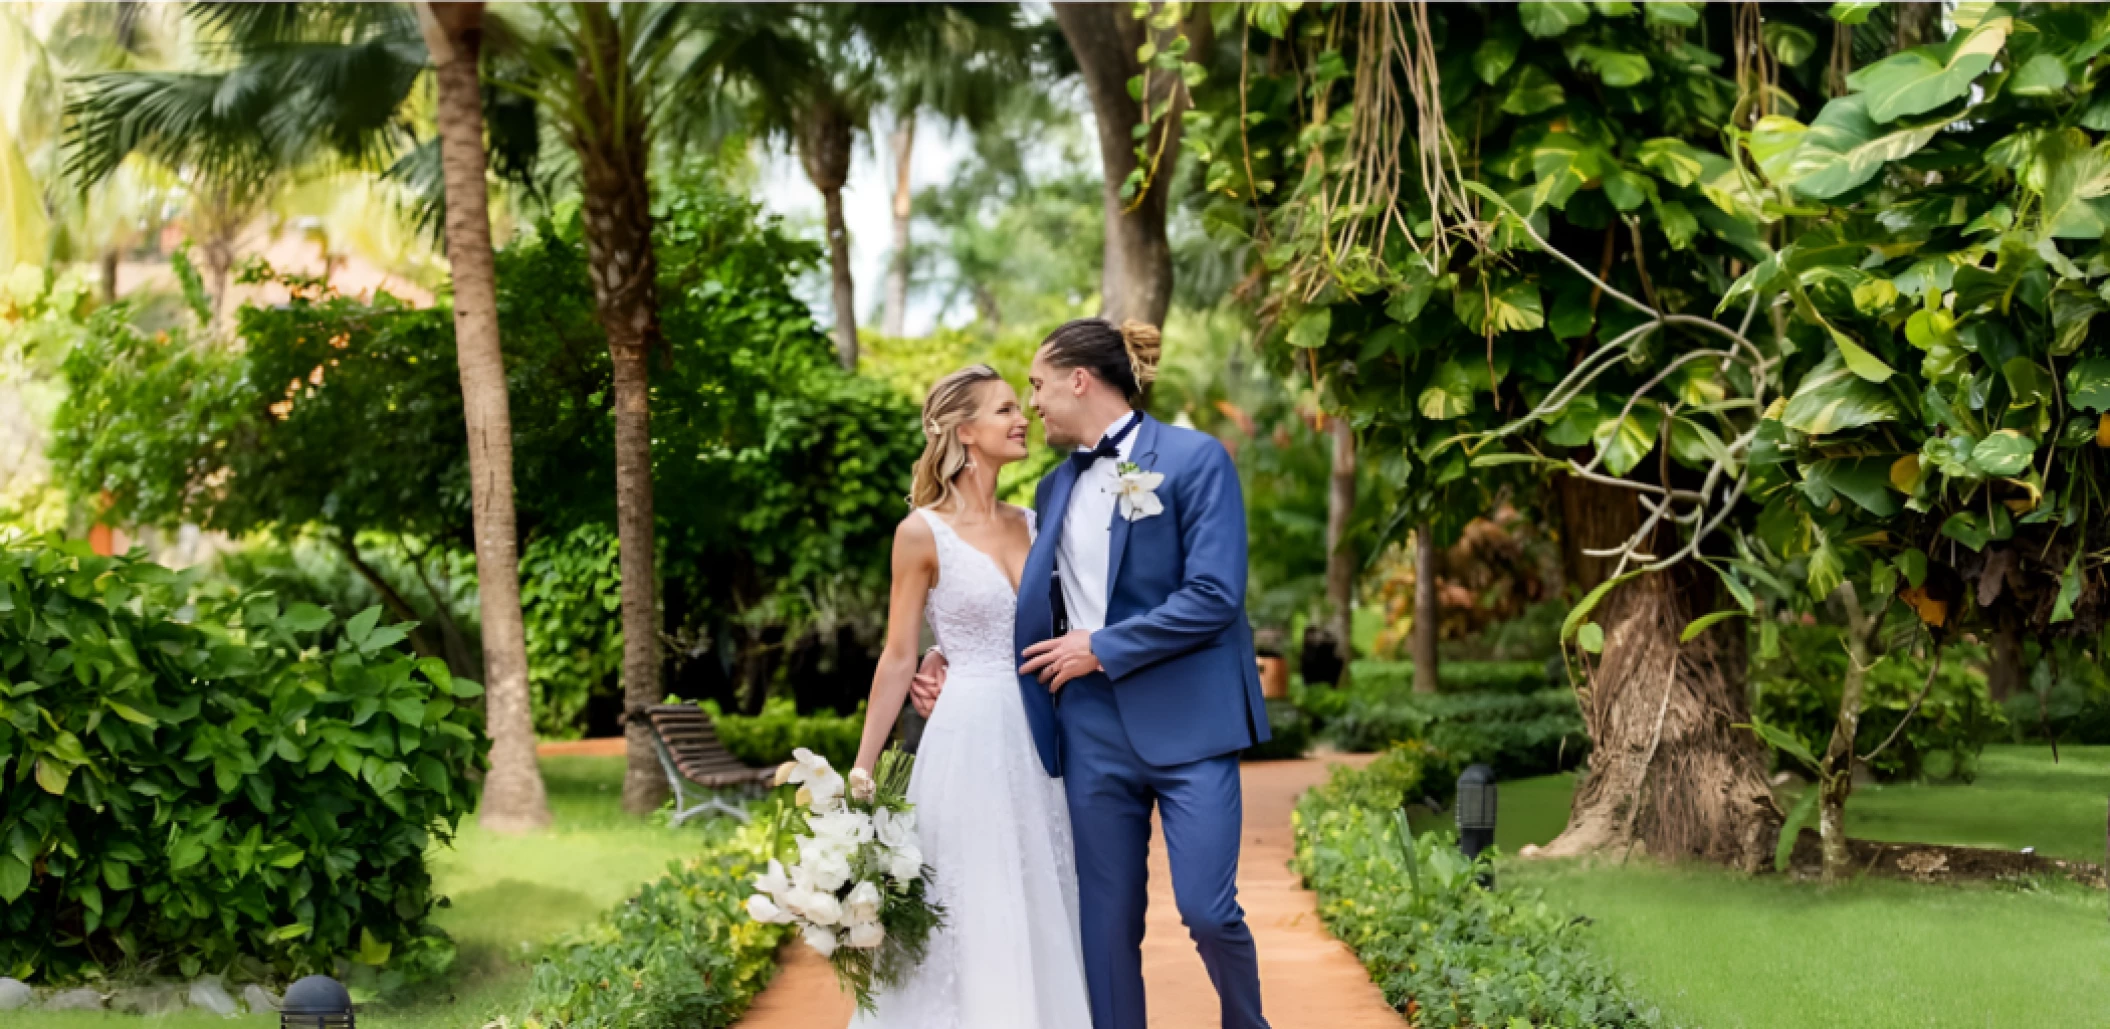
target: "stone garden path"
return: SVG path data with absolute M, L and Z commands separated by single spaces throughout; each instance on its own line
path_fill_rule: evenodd
M 1259 948 L 1264 1002 L 1273 1029 L 1397 1029 L 1403 1018 L 1388 1006 L 1353 954 L 1327 932 L 1317 916 L 1314 895 L 1304 890 L 1286 866 L 1294 851 L 1289 816 L 1296 800 L 1306 789 L 1325 779 L 1330 761 L 1361 763 L 1367 756 L 1339 756 L 1243 765 L 1245 835 L 1241 850 L 1240 897 Z M 1151 1029 L 1215 1029 L 1219 1024 L 1216 996 L 1175 909 L 1161 837 L 1154 837 L 1151 859 L 1151 901 L 1144 952 Z M 793 943 L 782 950 L 783 970 L 739 1024 L 742 1029 L 837 1029 L 847 1024 L 852 1007 L 836 986 L 829 967 L 802 944 Z

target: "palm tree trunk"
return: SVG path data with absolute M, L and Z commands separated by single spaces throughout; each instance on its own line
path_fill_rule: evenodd
M 661 700 L 649 398 L 649 357 L 661 348 L 647 168 L 649 155 L 642 107 L 643 89 L 631 77 L 618 27 L 606 5 L 584 4 L 578 6 L 583 44 L 575 65 L 584 123 L 570 127 L 580 163 L 587 248 L 598 319 L 607 335 L 613 368 L 617 498 L 627 765 L 622 797 L 625 810 L 642 815 L 658 808 L 667 788 L 657 763 L 644 710 Z
M 1183 103 L 1175 103 L 1153 130 L 1154 173 L 1140 201 L 1122 196 L 1122 188 L 1138 165 L 1133 129 L 1142 121 L 1143 107 L 1128 91 L 1128 82 L 1143 71 L 1135 53 L 1153 35 L 1125 4 L 1056 3 L 1055 18 L 1078 63 L 1094 113 L 1102 164 L 1105 235 L 1102 270 L 1102 314 L 1112 322 L 1133 319 L 1161 325 L 1170 304 L 1173 274 L 1166 224 L 1171 182 L 1179 156 Z M 1184 29 L 1197 50 L 1205 50 L 1210 18 L 1199 7 Z M 1175 76 L 1157 72 L 1150 77 L 1150 103 L 1161 103 L 1175 87 Z M 1160 48 L 1169 41 L 1171 33 L 1157 33 Z
M 839 359 L 845 369 L 855 370 L 859 358 L 853 277 L 840 187 L 823 190 L 832 281 L 832 302 L 835 320 L 835 338 Z
M 905 310 L 910 264 L 909 246 L 912 205 L 911 161 L 916 133 L 916 114 L 912 108 L 901 113 L 891 140 L 896 172 L 892 208 L 892 253 L 885 284 L 883 330 L 887 336 L 900 337 L 905 332 Z
M 1425 521 L 1415 529 L 1416 547 L 1414 617 L 1411 651 L 1414 665 L 1414 691 L 1425 695 L 1439 692 L 1440 676 L 1438 645 L 1440 622 L 1440 602 L 1437 583 L 1439 556 L 1432 522 Z
M 493 250 L 490 236 L 479 66 L 483 3 L 419 3 L 420 23 L 436 69 L 437 107 L 446 206 L 445 241 L 453 279 L 458 366 L 463 396 L 472 490 L 472 525 L 476 553 L 486 702 L 486 730 L 492 739 L 491 768 L 484 782 L 478 817 L 484 828 L 515 833 L 549 825 L 550 815 L 536 757 L 519 586 L 509 398 L 498 324 Z
M 1353 610 L 1357 557 L 1348 539 L 1356 498 L 1356 441 L 1352 424 L 1346 417 L 1333 417 L 1329 426 L 1333 444 L 1328 507 L 1326 587 L 1328 620 L 1331 624 L 1336 652 L 1343 672 L 1337 685 L 1346 685 L 1353 658 Z

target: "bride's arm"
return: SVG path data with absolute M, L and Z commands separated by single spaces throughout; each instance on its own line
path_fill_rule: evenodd
M 897 528 L 892 551 L 892 578 L 886 640 L 872 682 L 860 747 L 854 767 L 871 770 L 887 744 L 915 674 L 925 603 L 938 571 L 935 538 L 921 516 L 911 514 Z

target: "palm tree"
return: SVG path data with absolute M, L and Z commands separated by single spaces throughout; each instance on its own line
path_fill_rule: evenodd
M 1001 94 L 998 83 L 1021 78 L 1033 36 L 1017 22 L 1013 6 L 958 3 L 869 4 L 729 5 L 711 8 L 708 16 L 713 38 L 697 66 L 715 82 L 743 91 L 757 136 L 788 140 L 824 201 L 838 355 L 845 368 L 856 368 L 859 353 L 854 289 L 841 191 L 847 180 L 857 133 L 868 133 L 872 111 L 891 102 L 908 134 L 897 138 L 896 262 L 904 261 L 908 204 L 903 201 L 915 110 L 926 106 L 944 116 L 978 122 L 994 111 Z
M 285 175 L 333 159 L 373 168 L 391 154 L 411 162 L 420 146 L 405 112 L 430 50 L 437 63 L 438 118 L 447 201 L 446 242 L 455 278 L 457 345 L 468 437 L 492 766 L 478 811 L 482 824 L 505 832 L 549 824 L 548 802 L 535 755 L 518 584 L 508 393 L 497 329 L 495 273 L 488 223 L 479 63 L 481 4 L 422 5 L 416 13 L 392 6 L 213 4 L 194 9 L 206 28 L 225 37 L 232 60 L 225 68 L 178 72 L 115 72 L 89 77 L 72 105 L 71 169 L 84 184 L 104 179 L 128 156 L 139 152 L 187 173 L 228 217 L 253 191 Z M 215 303 L 223 303 L 229 254 L 214 256 L 216 280 Z
M 885 81 L 892 121 L 888 150 L 894 164 L 891 245 L 883 298 L 882 332 L 891 337 L 903 335 L 911 265 L 910 234 L 913 212 L 911 168 L 921 112 L 979 131 L 992 122 L 1008 96 L 1031 82 L 1032 56 L 1046 35 L 1018 21 L 1015 8 L 1006 5 L 973 5 L 906 20 L 896 38 L 888 39 Z
M 419 23 L 434 66 L 437 116 L 445 194 L 445 240 L 452 271 L 457 349 L 471 468 L 473 516 L 487 692 L 487 723 L 494 727 L 491 772 L 485 783 L 478 817 L 485 826 L 508 832 L 545 826 L 549 820 L 545 790 L 536 761 L 519 584 L 509 395 L 497 318 L 496 270 L 490 231 L 480 68 L 484 6 L 481 2 L 418 3 Z
M 623 790 L 624 809 L 641 815 L 657 808 L 666 793 L 643 710 L 662 699 L 650 423 L 650 357 L 663 351 L 658 314 L 657 263 L 653 250 L 648 168 L 655 122 L 674 110 L 674 78 L 664 74 L 680 41 L 677 20 L 685 16 L 679 5 L 538 5 L 532 35 L 521 33 L 523 73 L 499 84 L 533 101 L 571 147 L 578 165 L 590 278 L 613 369 L 617 506 L 627 764 Z

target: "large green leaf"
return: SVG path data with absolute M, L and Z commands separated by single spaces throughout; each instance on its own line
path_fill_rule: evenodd
M 1302 349 L 1312 349 L 1324 345 L 1330 333 L 1332 309 L 1329 305 L 1307 309 L 1294 320 L 1285 340 L 1289 345 Z
M 1794 847 L 1802 829 L 1808 822 L 1817 805 L 1820 795 L 1820 787 L 1813 784 L 1805 790 L 1788 813 L 1777 838 L 1774 863 L 1777 872 L 1786 872 L 1790 864 Z
M 1604 85 L 1616 88 L 1629 88 L 1649 79 L 1652 72 L 1648 60 L 1642 54 L 1589 45 L 1585 45 L 1575 49 L 1574 53 L 1581 62 L 1595 71 Z
M 31 869 L 29 864 L 11 854 L 0 855 L 0 902 L 11 903 L 21 896 L 28 888 L 31 880 Z
M 2110 206 L 2102 202 L 2110 193 L 2110 143 L 2088 148 L 2085 136 L 2074 129 L 2049 134 L 2037 152 L 2045 169 L 2041 219 L 2047 233 L 2057 238 L 2096 239 L 2110 229 Z
M 1538 65 L 1526 63 L 1517 73 L 1509 91 L 1502 101 L 1501 109 L 1508 113 L 1523 116 L 1537 114 L 1562 104 L 1566 99 L 1562 86 Z
M 1887 517 L 1897 514 L 1901 506 L 1898 496 L 1890 487 L 1890 459 L 1878 457 L 1821 459 L 1803 468 L 1805 481 L 1813 483 L 1849 499 L 1873 515 Z
M 1544 312 L 1538 287 L 1529 281 L 1515 280 L 1496 288 L 1477 289 L 1460 287 L 1454 294 L 1454 312 L 1470 331 L 1477 335 L 1539 329 L 1544 325 Z
M 1865 97 L 1868 116 L 1880 123 L 1933 110 L 1967 95 L 1975 79 L 1989 68 L 2007 38 L 2011 23 L 2009 17 L 1989 18 L 1945 41 L 1912 48 L 1854 72 L 1848 79 L 1848 86 Z
M 1862 96 L 1850 95 L 1831 100 L 1807 129 L 1785 116 L 1769 116 L 1754 127 L 1751 148 L 1768 178 L 1805 196 L 1827 199 L 1857 188 L 1875 176 L 1886 163 L 1918 152 L 1940 132 L 1945 122 L 1903 127 L 1885 133 L 1869 115 Z
M 1587 21 L 1589 14 L 1588 5 L 1578 0 L 1553 0 L 1549 2 L 1528 1 L 1519 5 L 1518 13 L 1525 28 L 1533 37 L 1546 38 L 1556 36 Z
M 1823 435 L 1863 425 L 1895 420 L 1901 416 L 1899 405 L 1889 389 L 1855 374 L 1839 353 L 1833 352 L 1808 373 L 1786 405 L 1779 420 L 1789 428 L 1812 435 Z
M 1683 140 L 1673 137 L 1660 137 L 1643 142 L 1634 152 L 1634 156 L 1643 166 L 1675 186 L 1689 186 L 1698 181 L 1706 168 L 1702 153 Z
M 2019 474 L 2029 467 L 2036 448 L 2035 441 L 2012 429 L 2001 429 L 1990 434 L 1976 445 L 1972 452 L 1972 463 L 1983 475 L 1995 477 L 2011 477 Z
M 1593 431 L 1592 440 L 1604 457 L 1604 465 L 1614 476 L 1623 476 L 1640 462 L 1654 447 L 1661 421 L 1661 414 L 1648 401 L 1640 401 L 1623 418 L 1616 408 L 1602 419 Z
M 2078 408 L 2095 412 L 2110 412 L 2110 358 L 2097 356 L 2082 360 L 2069 369 L 2066 377 L 2068 402 Z

